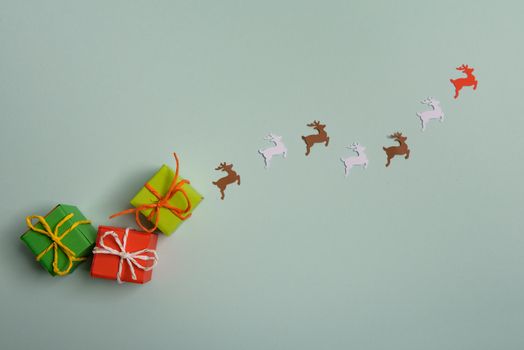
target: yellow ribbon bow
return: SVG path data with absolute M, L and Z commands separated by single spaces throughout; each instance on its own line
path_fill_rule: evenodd
M 78 226 L 84 224 L 90 224 L 90 220 L 81 220 L 72 224 L 72 226 L 61 234 L 59 234 L 60 227 L 73 217 L 73 213 L 66 215 L 54 228 L 54 232 L 51 228 L 44 217 L 35 215 L 26 217 L 26 223 L 30 230 L 43 234 L 52 240 L 52 243 L 44 250 L 35 257 L 38 262 L 49 250 L 53 249 L 54 255 L 52 266 L 53 266 L 53 271 L 56 275 L 63 276 L 68 274 L 73 266 L 73 262 L 85 260 L 87 258 L 77 258 L 75 253 L 72 250 L 62 243 L 62 239 L 64 238 Z M 58 249 L 61 249 L 63 253 L 67 256 L 69 262 L 67 267 L 65 270 L 61 270 L 58 266 Z M 37 219 L 45 229 L 36 228 L 32 223 L 32 219 Z

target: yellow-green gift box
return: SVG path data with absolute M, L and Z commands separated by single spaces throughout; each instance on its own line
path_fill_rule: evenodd
M 137 194 L 129 203 L 136 208 L 155 204 L 159 202 L 159 198 L 146 187 L 148 186 L 153 189 L 162 197 L 167 194 L 174 180 L 178 182 L 184 180 L 180 178 L 175 179 L 176 174 L 170 167 L 164 164 L 157 172 Z M 184 220 L 180 218 L 169 209 L 161 206 L 156 214 L 158 217 L 158 229 L 164 234 L 169 236 L 181 225 Z M 186 213 L 190 215 L 203 199 L 202 195 L 193 187 L 188 182 L 182 186 L 182 190 L 185 192 L 192 208 Z M 170 206 L 182 209 L 186 208 L 188 202 L 182 192 L 178 190 L 167 202 Z M 150 215 L 153 209 L 149 208 L 140 210 L 140 213 L 147 217 Z M 151 221 L 157 218 L 153 217 Z
M 97 231 L 80 211 L 76 206 L 59 204 L 50 211 L 45 217 L 37 216 L 31 216 L 27 218 L 28 222 L 35 230 L 30 227 L 20 238 L 37 257 L 45 252 L 38 260 L 41 265 L 52 275 L 62 275 L 71 273 L 86 257 L 90 255 L 95 244 L 96 240 Z M 65 233 L 67 233 L 59 240 L 61 245 L 74 255 L 69 257 L 64 250 L 59 245 L 55 250 L 53 246 L 54 242 L 48 235 L 59 237 Z M 40 219 L 35 225 L 30 221 L 35 218 Z M 55 258 L 56 253 L 56 269 L 53 265 Z M 47 231 L 47 235 L 38 231 Z M 70 259 L 72 263 L 69 269 Z M 45 226 L 48 226 L 49 232 Z

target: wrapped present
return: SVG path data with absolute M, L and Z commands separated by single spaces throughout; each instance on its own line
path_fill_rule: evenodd
M 163 233 L 170 236 L 180 225 L 185 220 L 191 216 L 192 212 L 198 205 L 202 201 L 203 197 L 191 186 L 189 181 L 179 177 L 179 160 L 175 152 L 176 170 L 174 171 L 165 164 L 160 169 L 144 186 L 130 202 L 135 208 L 130 209 L 114 214 L 109 218 L 131 213 L 135 214 L 135 218 L 138 225 L 146 232 L 154 232 L 157 228 Z M 142 222 L 141 214 L 152 223 L 149 226 Z
M 98 234 L 95 247 L 93 251 L 94 256 L 91 268 L 91 275 L 97 278 L 116 279 L 119 283 L 130 282 L 143 284 L 151 280 L 152 275 L 152 271 L 158 260 L 156 249 L 158 236 L 156 234 L 128 229 L 104 226 L 100 226 L 98 230 Z
M 20 238 L 31 250 L 36 256 L 36 260 L 52 275 L 65 276 L 74 270 L 80 262 L 84 260 L 90 255 L 96 240 L 96 230 L 79 210 L 77 207 L 69 205 L 59 204 L 50 212 L 44 217 L 35 215 L 26 217 L 28 229 Z M 37 224 L 32 223 L 36 218 Z

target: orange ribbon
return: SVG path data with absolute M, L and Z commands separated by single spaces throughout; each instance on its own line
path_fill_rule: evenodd
M 176 169 L 174 177 L 167 193 L 162 197 L 148 182 L 144 186 L 159 200 L 153 203 L 140 205 L 138 207 L 125 210 L 110 216 L 110 220 L 115 217 L 132 213 L 135 213 L 135 219 L 138 225 L 145 231 L 151 233 L 157 229 L 160 217 L 160 209 L 163 208 L 167 209 L 181 220 L 185 220 L 191 216 L 191 203 L 187 194 L 183 188 L 184 185 L 191 183 L 185 179 L 178 181 L 179 173 L 179 160 L 177 154 L 173 152 L 176 162 Z M 170 204 L 169 202 L 177 192 L 181 193 L 185 199 L 187 204 L 184 210 L 182 209 Z M 148 229 L 143 224 L 140 215 L 140 211 L 151 209 L 151 213 L 145 217 L 152 223 L 154 217 L 154 226 Z

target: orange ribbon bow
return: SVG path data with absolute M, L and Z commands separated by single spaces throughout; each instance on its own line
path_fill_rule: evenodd
M 151 233 L 157 229 L 160 217 L 160 209 L 163 208 L 167 209 L 181 220 L 185 220 L 191 216 L 191 203 L 188 196 L 183 187 L 186 184 L 191 183 L 187 180 L 183 179 L 178 182 L 179 172 L 179 159 L 176 153 L 173 153 L 176 161 L 176 169 L 174 177 L 167 193 L 162 197 L 148 182 L 144 186 L 159 200 L 149 204 L 144 204 L 137 207 L 125 210 L 110 216 L 110 219 L 119 216 L 134 213 L 137 224 L 145 231 Z M 169 202 L 177 192 L 181 193 L 185 199 L 187 204 L 184 210 L 179 208 L 169 203 Z M 154 226 L 148 229 L 143 224 L 140 216 L 140 212 L 150 209 L 151 211 L 146 217 L 151 223 L 154 219 Z

